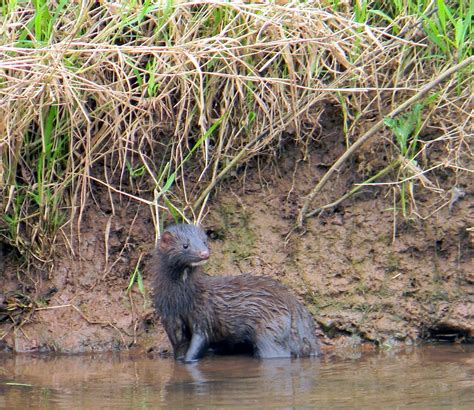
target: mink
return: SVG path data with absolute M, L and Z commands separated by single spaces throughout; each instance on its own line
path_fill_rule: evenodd
M 221 349 L 224 353 L 236 351 L 247 351 L 260 358 L 296 357 L 318 355 L 320 351 L 318 341 L 315 334 L 316 328 L 313 318 L 302 304 L 280 283 L 267 277 L 244 274 L 236 276 L 212 276 L 203 272 L 201 266 L 207 262 L 210 255 L 207 236 L 200 227 L 190 224 L 178 224 L 167 228 L 161 236 L 151 268 L 155 275 L 154 284 L 154 303 L 173 348 L 176 359 L 191 362 L 198 360 L 210 349 Z

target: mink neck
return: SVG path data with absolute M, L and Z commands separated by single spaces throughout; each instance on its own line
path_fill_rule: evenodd
M 194 274 L 199 268 L 183 264 L 175 261 L 171 258 L 165 253 L 159 253 L 159 257 L 158 272 L 162 279 L 164 279 L 172 283 L 180 285 L 181 284 L 185 284 L 189 280 L 193 278 Z

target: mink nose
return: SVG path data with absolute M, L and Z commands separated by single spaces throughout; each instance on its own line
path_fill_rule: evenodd
M 203 260 L 207 260 L 209 257 L 209 251 L 207 250 L 203 250 L 199 252 L 199 257 Z

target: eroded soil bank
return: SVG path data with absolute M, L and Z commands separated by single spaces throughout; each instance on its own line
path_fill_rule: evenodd
M 242 272 L 273 276 L 287 285 L 305 302 L 321 327 L 319 332 L 324 345 L 357 345 L 362 341 L 374 341 L 381 344 L 415 343 L 427 338 L 467 341 L 474 337 L 474 287 L 472 238 L 467 229 L 473 226 L 473 184 L 465 177 L 459 178 L 445 171 L 431 175 L 445 192 L 440 194 L 418 187 L 415 191 L 417 211 L 422 218 L 404 219 L 393 211 L 394 195 L 391 185 L 366 188 L 333 210 L 308 220 L 304 232 L 290 234 L 302 198 L 346 147 L 335 139 L 329 123 L 324 137 L 313 144 L 304 155 L 301 150 L 290 146 L 282 148 L 278 158 L 256 160 L 227 181 L 213 198 L 203 224 L 211 239 L 211 261 L 206 269 L 210 274 L 236 274 Z M 19 274 L 14 255 L 4 247 L 2 263 L 3 273 L 1 288 L 3 307 L 18 292 L 31 295 L 17 304 L 24 303 L 23 314 L 12 318 L 4 314 L 0 326 L 3 348 L 20 352 L 37 351 L 83 352 L 138 347 L 159 352 L 170 350 L 168 341 L 151 306 L 151 276 L 145 267 L 155 243 L 149 209 L 123 197 L 115 196 L 112 210 L 106 188 L 95 186 L 82 222 L 80 238 L 74 226 L 57 258 L 52 273 Z M 354 182 L 362 181 L 368 168 L 376 167 L 382 149 L 359 153 L 332 181 L 317 200 L 321 206 L 342 196 Z M 137 285 L 127 292 L 131 275 L 140 260 L 146 293 L 141 294 Z M 454 186 L 466 194 L 456 202 L 451 201 Z

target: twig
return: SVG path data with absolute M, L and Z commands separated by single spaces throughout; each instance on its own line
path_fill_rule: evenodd
M 297 228 L 302 228 L 305 219 L 310 216 L 307 212 L 308 208 L 314 197 L 318 194 L 328 181 L 331 176 L 350 156 L 354 152 L 371 137 L 384 126 L 384 119 L 381 119 L 352 145 L 331 167 L 307 196 L 298 215 L 296 225 Z M 460 63 L 446 70 L 423 87 L 416 94 L 386 115 L 384 118 L 393 118 L 399 114 L 421 98 L 432 89 L 454 73 L 474 62 L 474 56 L 471 56 Z M 311 215 L 315 214 L 312 211 Z
M 195 212 L 200 205 L 206 198 L 215 186 L 229 170 L 233 168 L 240 160 L 251 148 L 266 137 L 269 133 L 268 129 L 262 133 L 245 145 L 245 146 L 228 164 L 205 189 L 193 205 L 193 209 Z
M 385 175 L 400 164 L 400 160 L 398 159 L 391 163 L 386 167 L 380 171 L 375 175 L 371 177 L 362 183 L 357 185 L 350 191 L 335 201 L 315 209 L 307 214 L 306 217 L 310 217 L 317 213 L 321 212 L 323 210 L 335 207 L 336 206 L 357 192 L 363 187 L 369 184 L 373 181 Z
M 132 337 L 122 330 L 118 328 L 110 322 L 103 321 L 93 320 L 89 318 L 76 306 L 72 304 L 66 304 L 62 305 L 51 306 L 40 308 L 36 308 L 35 311 L 52 310 L 64 308 L 72 308 L 79 313 L 79 314 L 84 320 L 90 324 L 97 325 L 104 325 L 109 326 L 118 331 L 125 347 L 127 344 L 123 336 L 124 332 L 128 337 Z

